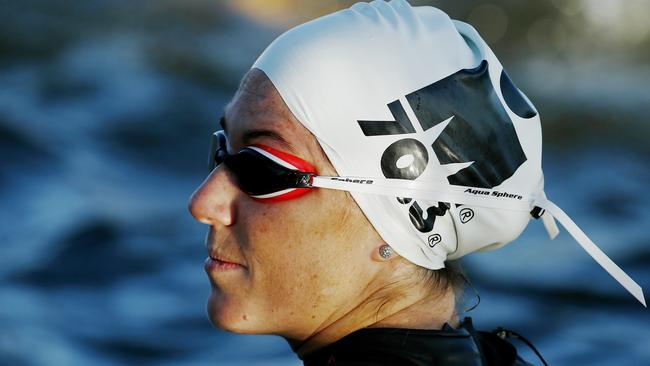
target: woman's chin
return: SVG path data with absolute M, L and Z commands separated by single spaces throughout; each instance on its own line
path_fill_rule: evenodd
M 207 306 L 207 313 L 210 321 L 214 327 L 230 332 L 237 333 L 261 333 L 256 328 L 252 321 L 251 316 L 247 315 L 243 306 L 240 304 L 229 300 L 228 297 L 218 291 L 213 289 L 208 299 Z

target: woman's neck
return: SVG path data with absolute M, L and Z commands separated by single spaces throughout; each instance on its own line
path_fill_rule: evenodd
M 327 345 L 335 342 L 339 339 L 359 329 L 368 327 L 387 328 L 436 329 L 441 329 L 446 322 L 456 328 L 458 319 L 455 309 L 455 299 L 454 292 L 450 289 L 443 293 L 436 296 L 422 296 L 422 291 L 413 291 L 385 301 L 383 297 L 371 296 L 343 316 L 336 319 L 326 321 L 323 326 L 306 339 L 301 341 L 297 340 L 287 339 L 294 352 L 301 357 Z

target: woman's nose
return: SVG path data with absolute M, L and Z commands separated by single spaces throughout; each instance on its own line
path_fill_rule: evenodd
M 191 196 L 188 205 L 189 210 L 192 216 L 197 220 L 208 225 L 221 225 L 228 226 L 234 224 L 236 216 L 236 198 L 241 193 L 234 183 L 232 174 L 222 165 L 214 169 L 210 174 Z

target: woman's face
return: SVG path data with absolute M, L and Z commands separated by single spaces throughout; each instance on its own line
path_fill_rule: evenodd
M 371 290 L 367 286 L 379 270 L 378 262 L 371 260 L 372 254 L 383 242 L 349 195 L 342 191 L 316 189 L 301 197 L 277 203 L 263 203 L 254 200 L 237 188 L 233 174 L 222 165 L 213 170 L 192 196 L 189 205 L 190 212 L 197 220 L 210 226 L 206 242 L 208 254 L 240 265 L 230 269 L 218 269 L 207 260 L 206 270 L 211 284 L 211 292 L 208 303 L 208 313 L 213 325 L 233 332 L 278 334 L 292 339 L 304 339 L 349 311 Z M 335 171 L 323 153 L 315 139 L 293 116 L 274 87 L 261 71 L 253 69 L 245 78 L 234 98 L 225 111 L 226 131 L 233 153 L 252 143 L 260 143 L 297 156 L 314 165 L 320 175 L 336 175 Z

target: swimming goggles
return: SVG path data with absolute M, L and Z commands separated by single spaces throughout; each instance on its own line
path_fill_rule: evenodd
M 433 183 L 413 180 L 343 176 L 320 176 L 313 165 L 298 157 L 262 144 L 250 145 L 233 154 L 228 153 L 228 139 L 223 131 L 216 131 L 212 136 L 208 165 L 209 172 L 222 163 L 234 174 L 238 188 L 256 200 L 264 202 L 277 202 L 302 196 L 314 188 L 325 188 L 416 199 L 439 200 L 437 201 L 531 212 L 530 198 L 524 195 L 483 189 L 479 191 L 469 187 L 451 187 L 443 190 L 434 188 Z
M 582 246 L 584 250 L 626 289 L 645 306 L 645 300 L 642 288 L 604 253 L 600 250 L 563 210 L 546 198 L 543 191 L 533 195 L 473 187 L 451 186 L 440 189 L 435 183 L 415 180 L 343 176 L 319 176 L 314 166 L 298 157 L 264 145 L 256 144 L 242 148 L 239 152 L 232 154 L 228 152 L 228 141 L 224 131 L 216 131 L 212 136 L 208 165 L 210 172 L 219 165 L 223 164 L 234 174 L 238 188 L 254 199 L 263 202 L 273 203 L 299 197 L 316 188 L 325 188 L 372 194 L 451 203 L 458 205 L 466 205 L 528 212 L 535 218 L 541 218 L 547 232 L 552 240 L 559 232 L 555 220 L 556 218 L 575 240 Z
M 239 189 L 255 199 L 264 202 L 277 202 L 302 196 L 310 191 L 312 178 L 317 172 L 312 165 L 297 157 L 265 145 L 258 144 L 245 147 L 235 154 L 229 154 L 227 149 L 228 141 L 224 131 L 216 131 L 212 136 L 208 166 L 210 172 L 218 165 L 223 164 L 234 174 Z

